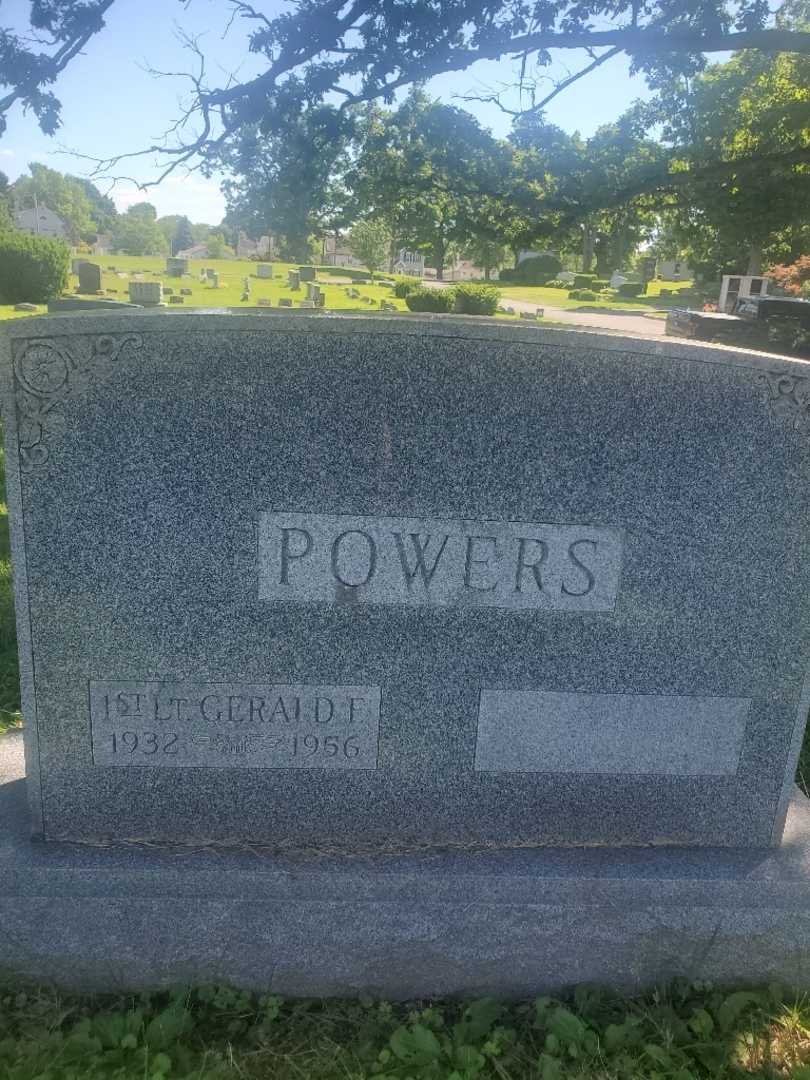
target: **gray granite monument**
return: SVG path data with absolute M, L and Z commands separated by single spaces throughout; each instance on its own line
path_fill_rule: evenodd
M 79 281 L 78 292 L 85 294 L 96 294 L 101 288 L 102 276 L 100 266 L 94 263 L 83 261 L 79 263 L 77 270 Z
M 787 841 L 784 832 L 808 705 L 810 637 L 810 366 L 799 361 L 662 341 L 631 340 L 458 318 L 319 317 L 272 311 L 260 316 L 141 313 L 16 321 L 3 331 L 6 449 L 24 704 L 31 831 L 50 843 L 33 847 L 21 836 L 19 803 L 5 847 L 11 892 L 0 889 L 0 912 L 22 944 L 0 946 L 0 964 L 84 985 L 105 983 L 102 959 L 78 961 L 86 921 L 101 917 L 91 950 L 113 950 L 130 984 L 222 977 L 292 993 L 531 992 L 589 978 L 632 986 L 680 973 L 699 956 L 703 977 L 803 977 L 810 952 L 810 828 L 804 803 L 794 803 Z M 25 953 L 50 908 L 72 935 L 70 949 Z M 163 916 L 164 953 L 119 942 L 131 911 L 137 926 Z M 29 927 L 10 901 L 25 894 L 41 897 Z M 298 963 L 279 941 L 320 940 Z M 228 923 L 228 945 L 213 948 L 205 932 Z

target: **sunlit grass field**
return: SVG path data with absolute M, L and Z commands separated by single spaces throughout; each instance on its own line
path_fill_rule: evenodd
M 114 255 L 86 259 L 102 267 L 102 287 L 109 299 L 128 300 L 128 285 L 130 280 L 157 281 L 179 293 L 181 288 L 190 289 L 192 294 L 183 298 L 183 307 L 206 308 L 212 307 L 245 308 L 256 306 L 259 299 L 270 301 L 272 307 L 277 307 L 280 299 L 290 299 L 295 307 L 308 296 L 304 282 L 297 291 L 288 288 L 288 270 L 296 268 L 296 264 L 271 263 L 274 279 L 256 278 L 257 262 L 250 260 L 189 260 L 189 276 L 174 279 L 166 274 L 164 257 L 142 257 Z M 395 299 L 391 288 L 380 284 L 358 285 L 347 277 L 340 277 L 338 266 L 333 274 L 323 271 L 318 274 L 318 282 L 325 297 L 325 307 L 334 310 L 353 310 L 360 311 L 379 310 L 381 299 L 396 304 L 399 309 L 405 310 L 404 301 Z M 201 282 L 201 272 L 209 268 L 219 273 L 219 285 L 216 289 L 208 282 Z M 347 296 L 346 288 L 356 287 L 361 295 L 372 300 L 373 305 Z M 246 277 L 250 285 L 249 300 L 242 301 Z M 78 285 L 78 277 L 71 275 L 70 292 Z
M 661 280 L 649 282 L 647 295 L 637 297 L 624 297 L 607 300 L 601 298 L 588 301 L 569 299 L 568 290 L 538 286 L 523 286 L 506 283 L 496 283 L 501 291 L 503 303 L 508 303 L 509 299 L 524 301 L 566 310 L 587 309 L 603 309 L 650 314 L 656 310 L 694 306 L 696 300 L 676 296 L 661 297 L 661 289 L 675 291 L 689 287 L 691 283 L 686 281 L 674 282 Z

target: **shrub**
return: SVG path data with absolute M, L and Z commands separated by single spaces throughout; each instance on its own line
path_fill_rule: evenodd
M 547 281 L 555 278 L 562 268 L 562 263 L 557 256 L 550 254 L 544 254 L 525 259 L 519 263 L 515 271 L 517 275 L 516 279 L 527 284 L 542 284 Z
M 69 249 L 62 241 L 10 230 L 0 235 L 0 302 L 10 304 L 22 302 L 42 303 L 59 296 L 67 289 L 69 269 Z
M 588 286 L 584 286 L 592 289 L 596 291 L 600 291 L 610 287 L 610 283 L 608 279 L 602 279 L 594 278 L 592 282 Z
M 545 283 L 547 288 L 570 289 L 571 285 L 570 282 L 558 279 L 554 279 Z
M 455 298 L 455 290 L 444 288 L 434 288 L 416 287 L 405 297 L 406 305 L 410 311 L 432 312 L 449 312 L 453 310 Z
M 416 279 L 400 278 L 395 281 L 393 288 L 395 297 L 402 299 L 406 298 L 413 290 L 420 287 Z
M 515 268 L 503 269 L 499 271 L 499 281 L 529 285 L 542 285 L 555 278 L 562 268 L 562 263 L 556 256 L 549 254 L 532 257 L 525 259 Z
M 494 315 L 497 311 L 500 295 L 498 290 L 494 286 L 483 284 L 470 284 L 466 283 L 457 285 L 454 289 L 454 311 L 459 314 L 480 315 Z
M 645 284 L 638 282 L 626 282 L 619 285 L 617 291 L 619 296 L 624 297 L 636 297 L 645 294 Z
M 795 295 L 799 293 L 803 284 L 810 279 L 810 255 L 805 255 L 798 258 L 794 263 L 786 265 L 776 265 L 770 268 L 768 272 L 778 286 Z
M 597 300 L 597 294 L 592 290 L 583 288 L 581 289 L 576 289 L 572 290 L 568 293 L 569 299 L 584 300 Z
M 597 280 L 596 275 L 588 273 L 590 274 L 576 274 L 572 283 L 573 288 L 578 289 L 586 289 L 592 287 L 592 283 Z

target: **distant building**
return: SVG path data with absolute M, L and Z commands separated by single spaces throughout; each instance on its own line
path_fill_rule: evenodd
M 553 251 L 547 250 L 538 251 L 532 250 L 521 250 L 518 255 L 518 265 L 527 259 L 544 256 L 548 256 L 559 259 L 558 253 Z
M 236 255 L 240 258 L 249 258 L 255 256 L 261 258 L 265 258 L 272 254 L 274 249 L 273 238 L 268 235 L 261 236 L 258 240 L 254 240 L 248 237 L 246 233 L 239 231 L 236 247 Z
M 19 230 L 30 233 L 47 237 L 65 239 L 69 233 L 65 221 L 48 207 L 41 203 L 35 207 L 14 209 L 14 223 Z
M 446 281 L 467 281 L 475 279 L 484 279 L 484 270 L 477 266 L 470 260 L 456 259 L 451 263 L 444 267 L 443 279 Z
M 177 252 L 175 257 L 189 259 L 204 259 L 208 257 L 208 249 L 206 243 L 200 243 L 183 250 Z
M 425 268 L 425 260 L 422 254 L 401 248 L 398 251 L 391 265 L 391 272 L 398 274 L 415 276 L 420 278 L 424 276 Z
M 112 253 L 114 246 L 111 234 L 99 234 L 92 246 L 92 251 L 93 255 L 98 256 L 107 255 Z
M 656 268 L 656 276 L 666 281 L 677 281 L 692 280 L 694 275 L 692 269 L 685 260 L 662 260 L 657 261 Z
M 344 266 L 361 268 L 364 264 L 353 255 L 347 243 L 342 237 L 326 236 L 322 242 L 321 259 L 323 265 L 334 266 Z

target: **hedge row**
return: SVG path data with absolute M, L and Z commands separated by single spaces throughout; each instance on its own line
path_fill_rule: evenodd
M 411 289 L 405 297 L 406 304 L 409 310 L 414 311 L 441 313 L 454 312 L 458 314 L 485 315 L 494 315 L 497 311 L 500 293 L 494 286 L 462 283 L 450 288 L 431 288 L 419 287 Z

